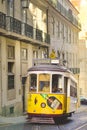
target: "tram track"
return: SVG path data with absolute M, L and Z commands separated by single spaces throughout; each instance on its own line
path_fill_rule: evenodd
M 75 130 L 87 130 L 87 122 L 83 124 L 76 128 Z M 86 127 L 86 129 L 84 129 L 82 128 Z
M 48 130 L 65 130 L 56 125 L 53 125 L 49 126 L 51 125 L 46 125 L 42 124 L 44 125 L 38 124 L 36 125 L 34 125 L 32 129 L 33 130 L 45 130 L 43 129 Z
M 33 124 L 33 129 L 31 130 L 42 130 L 42 127 L 47 127 L 49 128 L 46 130 L 66 130 L 64 126 L 63 125 L 64 121 L 58 121 L 56 125 L 53 119 L 54 118 L 43 118 L 39 117 L 37 118 L 35 117 L 31 119 L 28 119 L 27 123 L 32 124 Z M 51 129 L 51 127 L 52 127 L 52 128 Z M 45 129 L 46 128 L 44 128 L 44 129 Z
M 54 120 L 51 118 L 46 118 L 38 117 L 34 117 L 30 119 L 28 119 L 29 124 L 30 123 L 33 123 L 36 124 L 34 123 L 39 124 L 55 124 Z

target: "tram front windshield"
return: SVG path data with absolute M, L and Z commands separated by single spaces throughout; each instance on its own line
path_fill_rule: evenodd
M 61 93 L 62 91 L 62 76 L 58 74 L 51 74 L 45 73 L 42 73 L 38 74 L 30 74 L 29 78 L 30 76 L 29 81 L 29 91 L 32 92 L 48 92 L 57 93 Z

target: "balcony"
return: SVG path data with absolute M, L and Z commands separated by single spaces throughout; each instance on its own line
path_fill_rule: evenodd
M 29 42 L 29 40 L 32 44 L 34 41 L 36 45 L 36 43 L 42 44 L 46 46 L 48 46 L 50 43 L 50 35 L 46 33 L 45 33 L 41 30 L 34 28 L 26 23 L 24 23 L 21 21 L 17 19 L 10 16 L 6 16 L 6 14 L 0 12 L 0 28 L 4 29 L 3 33 L 1 29 L 0 32 L 2 35 L 6 35 L 7 37 L 11 37 L 15 39 L 16 38 L 20 40 Z
M 36 40 L 38 40 L 42 42 L 43 41 L 42 36 L 42 31 L 38 29 L 36 29 Z
M 75 74 L 79 74 L 80 72 L 80 68 L 70 68 L 70 72 L 71 71 Z
M 42 34 L 44 35 L 44 37 L 43 41 L 49 44 L 50 44 L 50 35 L 46 33 Z
M 5 29 L 6 29 L 6 15 L 4 13 L 0 12 L 0 28 Z
M 21 34 L 21 21 L 18 20 L 12 17 L 8 16 L 7 15 L 6 24 L 7 30 L 18 34 Z
M 25 35 L 31 38 L 33 38 L 33 27 L 27 24 L 25 24 Z
M 56 1 L 56 2 L 52 0 L 48 0 L 49 3 L 59 12 L 60 12 L 61 16 L 62 15 L 69 21 L 79 29 L 81 29 L 81 25 L 76 17 L 73 15 L 71 10 L 69 9 L 68 11 L 60 2 Z

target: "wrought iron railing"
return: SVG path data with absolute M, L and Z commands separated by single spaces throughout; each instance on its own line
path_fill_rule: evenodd
M 42 31 L 38 29 L 36 29 L 36 40 L 38 40 L 42 42 L 43 42 L 42 33 Z
M 48 44 L 49 42 L 50 44 L 50 35 L 46 33 L 45 34 L 42 30 L 34 28 L 33 27 L 33 26 L 28 25 L 30 24 L 24 23 L 21 21 L 15 18 L 10 16 L 6 16 L 5 14 L 0 12 L 0 28 L 2 28 L 8 31 L 16 33 L 22 35 L 24 35 L 30 38 L 37 40 L 41 42 L 44 42 Z
M 71 9 L 67 10 L 60 2 L 57 1 L 49 0 L 48 1 L 57 11 L 58 9 L 58 13 L 59 11 L 61 15 L 62 15 L 73 24 L 80 29 L 81 29 L 81 24 L 78 19 L 77 17 L 72 14 L 71 15 L 69 10 Z M 75 22 L 74 20 L 75 18 Z
M 31 38 L 33 38 L 33 27 L 27 24 L 25 24 L 25 35 Z
M 5 29 L 6 29 L 6 15 L 4 13 L 0 12 L 0 28 Z
M 18 20 L 12 17 L 8 17 L 10 18 L 10 31 L 12 31 L 16 33 L 21 34 L 21 21 Z
M 80 72 L 80 68 L 70 68 L 70 72 L 71 71 L 75 74 L 79 74 Z
M 49 44 L 50 42 L 50 35 L 46 33 L 44 33 L 44 37 L 43 41 Z
M 21 34 L 21 21 L 18 20 L 12 17 L 8 16 L 7 15 L 6 22 L 6 29 L 9 31 L 14 32 L 18 34 Z

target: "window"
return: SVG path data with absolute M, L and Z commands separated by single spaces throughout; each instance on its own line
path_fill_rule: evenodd
M 7 3 L 7 14 L 8 16 L 12 16 L 13 18 L 14 14 L 14 0 L 8 0 Z
M 47 51 L 43 51 L 42 49 L 42 58 L 47 58 Z
M 64 31 L 64 36 L 66 43 L 68 41 L 67 36 L 68 38 L 68 32 L 66 24 L 64 27 L 65 28 Z
M 64 29 L 64 24 L 62 24 L 62 31 L 63 41 L 64 39 L 65 35 L 64 37 L 64 33 L 65 27 Z
M 68 77 L 64 77 L 64 93 L 67 93 L 67 90 L 69 79 Z M 69 90 L 69 89 L 68 88 L 68 90 Z
M 73 81 L 71 79 L 70 91 L 70 96 L 75 97 L 77 97 L 77 84 Z
M 68 42 L 68 27 L 66 25 L 66 35 L 65 33 L 66 37 L 66 42 Z
M 13 71 L 14 73 L 14 62 L 8 62 L 8 91 L 10 89 L 14 89 L 14 83 L 15 77 Z
M 65 55 L 63 51 L 62 56 L 63 61 L 65 59 Z
M 1 43 L 0 45 L 0 61 L 1 59 Z
M 14 62 L 8 62 L 8 73 L 12 73 L 14 68 Z
M 8 89 L 13 89 L 14 87 L 14 75 L 8 75 Z
M 22 60 L 27 60 L 27 49 L 23 48 L 22 47 L 21 54 Z
M 33 53 L 33 58 L 38 58 L 38 51 L 34 50 Z
M 60 52 L 61 51 L 57 50 L 57 55 L 59 59 L 60 57 Z
M 39 74 L 39 77 L 38 88 L 39 86 L 38 90 L 44 92 L 50 92 L 50 75 L 48 74 L 42 73 L 44 74 Z
M 53 16 L 52 18 L 52 33 L 54 36 L 55 32 L 55 21 Z
M 69 43 L 71 43 L 71 30 L 69 28 Z
M 58 37 L 60 37 L 60 21 L 58 21 L 58 26 L 57 24 L 58 28 L 57 26 L 58 30 Z
M 15 50 L 14 46 L 8 46 L 8 58 L 10 59 L 14 59 L 15 57 Z
M 60 94 L 63 90 L 62 81 L 62 76 L 61 75 L 53 74 L 52 77 L 52 91 L 53 93 L 60 92 Z
M 30 92 L 33 91 L 35 92 L 37 88 L 37 75 L 35 74 L 30 74 L 30 81 L 29 79 L 30 83 L 29 90 Z

